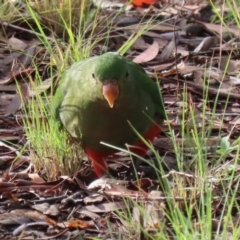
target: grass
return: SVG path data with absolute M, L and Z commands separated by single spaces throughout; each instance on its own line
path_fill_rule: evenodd
M 7 0 L 2 0 L 1 3 L 0 7 L 0 11 L 1 21 L 12 21 L 17 14 L 18 12 L 21 8 L 21 6 L 17 6 L 19 7 L 19 10 L 17 10 L 14 4 Z
M 239 180 L 235 171 L 237 167 L 239 156 L 239 139 L 234 143 L 230 144 L 227 137 L 223 137 L 220 142 L 221 149 L 216 149 L 210 163 L 205 146 L 208 146 L 208 141 L 205 141 L 206 137 L 211 130 L 206 124 L 203 119 L 200 130 L 195 120 L 195 114 L 194 107 L 189 102 L 187 98 L 187 89 L 183 94 L 183 99 L 187 104 L 183 104 L 182 115 L 189 111 L 188 118 L 182 118 L 182 128 L 181 137 L 185 139 L 190 137 L 191 141 L 185 141 L 184 145 L 190 147 L 191 159 L 191 167 L 186 167 L 183 158 L 183 149 L 174 140 L 176 137 L 170 126 L 169 127 L 175 150 L 179 168 L 179 172 L 171 171 L 168 175 L 161 169 L 156 169 L 159 182 L 162 183 L 161 191 L 163 192 L 162 196 L 166 197 L 165 201 L 151 201 L 152 205 L 157 204 L 162 217 L 158 217 L 158 222 L 153 226 L 149 225 L 152 219 L 148 219 L 150 214 L 152 218 L 154 214 L 148 212 L 146 206 L 148 202 L 139 200 L 137 204 L 134 200 L 132 204 L 137 210 L 141 216 L 140 219 L 146 219 L 145 224 L 132 218 L 132 210 L 118 215 L 128 222 L 129 230 L 129 234 L 134 229 L 139 229 L 139 236 L 135 238 L 140 240 L 140 235 L 145 236 L 145 239 L 173 239 L 169 236 L 173 235 L 175 239 L 189 239 L 193 238 L 201 240 L 210 239 L 226 239 L 229 231 L 233 231 L 236 240 L 239 238 L 239 230 L 235 223 L 233 212 L 235 208 L 239 209 L 236 198 L 238 190 Z M 234 154 L 229 174 L 227 168 L 223 167 L 222 163 L 226 161 L 227 155 Z M 153 150 L 160 165 L 162 160 L 153 148 Z M 207 107 L 203 105 L 203 116 L 207 115 Z M 207 85 L 204 91 L 208 92 Z M 219 171 L 222 167 L 223 172 Z M 234 184 L 235 188 L 230 187 Z M 187 128 L 189 123 L 191 127 Z M 156 230 L 156 226 L 160 227 Z M 215 110 L 212 114 L 214 116 Z
M 228 0 L 224 2 L 224 8 L 228 9 L 227 14 L 224 14 L 224 12 L 220 12 L 217 8 L 217 4 L 216 6 L 211 0 L 210 2 L 216 15 L 214 16 L 213 21 L 220 22 L 223 26 L 227 27 L 226 24 L 227 23 L 231 22 L 237 25 L 238 29 L 240 26 L 240 16 L 239 11 L 237 11 L 235 10 L 239 8 L 240 1 L 238 0 Z
M 166 199 L 161 201 L 152 201 L 151 204 L 160 212 L 153 227 L 150 223 L 153 212 L 147 208 L 149 202 L 126 199 L 127 211 L 116 213 L 127 229 L 129 239 L 193 239 L 227 239 L 228 233 L 232 232 L 232 239 L 239 239 L 240 231 L 234 217 L 233 211 L 239 212 L 237 195 L 239 186 L 239 181 L 236 172 L 239 156 L 239 139 L 232 143 L 226 135 L 220 139 L 220 147 L 213 152 L 210 161 L 206 147 L 208 145 L 215 119 L 219 96 L 217 95 L 211 108 L 209 103 L 208 80 L 207 75 L 204 81 L 204 90 L 201 115 L 210 117 L 207 123 L 203 117 L 200 123 L 196 119 L 196 106 L 191 100 L 188 90 L 184 88 L 182 95 L 183 106 L 181 116 L 181 131 L 177 134 L 169 124 L 169 135 L 172 140 L 179 170 L 167 174 L 163 169 L 153 165 L 161 185 L 159 190 Z M 31 26 L 34 20 L 34 29 L 41 33 L 40 41 L 47 50 L 50 58 L 50 75 L 53 79 L 55 72 L 60 73 L 67 69 L 72 63 L 86 58 L 97 44 L 110 36 L 111 28 L 106 29 L 105 33 L 99 34 L 98 26 L 101 21 L 99 9 L 93 12 L 86 1 L 72 1 L 68 0 L 57 4 L 53 0 L 49 6 L 48 1 L 35 1 L 33 5 L 27 2 L 26 6 L 29 18 L 23 20 Z M 56 121 L 49 120 L 49 108 L 56 84 L 53 80 L 50 90 L 41 94 L 37 94 L 23 109 L 26 116 L 23 120 L 29 144 L 29 149 L 36 169 L 43 172 L 49 180 L 56 179 L 61 175 L 65 174 L 69 175 L 81 169 L 82 151 L 78 143 L 72 141 L 65 131 L 61 129 Z M 137 35 L 132 35 L 119 51 L 124 54 L 131 46 L 138 36 L 148 28 L 147 24 Z M 36 92 L 37 85 L 42 84 L 41 75 L 36 64 L 36 78 L 31 80 L 31 88 Z M 232 8 L 232 18 L 238 23 L 240 15 L 233 10 L 236 6 L 236 1 L 227 1 Z M 153 147 L 149 146 L 154 153 L 159 166 L 162 166 L 162 159 Z M 227 166 L 223 164 L 230 154 L 232 158 L 231 164 Z M 48 31 L 54 33 L 50 42 L 47 36 Z M 184 141 L 180 144 L 175 140 L 179 135 Z M 188 147 L 188 157 L 184 155 L 184 147 Z M 225 19 L 218 15 L 219 21 L 225 24 Z M 138 215 L 137 222 L 133 217 L 133 210 Z M 114 233 L 112 239 L 121 239 Z M 224 113 L 228 102 L 227 98 Z M 111 232 L 111 224 L 108 231 Z M 208 112 L 209 106 L 212 111 Z M 189 164 L 185 164 L 187 159 Z
M 156 212 L 149 211 L 146 206 L 150 203 L 146 200 L 132 200 L 126 199 L 126 203 L 129 206 L 125 212 L 118 212 L 118 214 L 127 227 L 129 235 L 129 239 L 140 239 L 140 236 L 144 236 L 144 239 L 172 239 L 169 235 L 173 234 L 176 239 L 190 239 L 193 237 L 200 240 L 211 239 L 225 239 L 229 233 L 229 229 L 234 232 L 235 239 L 239 239 L 239 233 L 238 226 L 235 226 L 232 211 L 238 207 L 236 196 L 238 191 L 239 180 L 235 171 L 237 167 L 239 156 L 239 139 L 230 144 L 228 136 L 219 139 L 219 147 L 216 146 L 210 162 L 207 149 L 209 142 L 210 133 L 212 129 L 216 111 L 216 107 L 218 100 L 217 95 L 210 114 L 208 125 L 203 117 L 200 127 L 198 122 L 194 105 L 189 101 L 187 87 L 182 94 L 184 103 L 182 109 L 181 130 L 180 137 L 185 140 L 180 146 L 175 140 L 176 134 L 169 125 L 169 132 L 175 149 L 177 164 L 180 171 L 171 171 L 167 176 L 165 172 L 161 167 L 163 161 L 151 144 L 149 147 L 154 153 L 160 167 L 159 169 L 156 164 L 151 166 L 156 172 L 161 187 L 162 195 L 166 198 L 161 201 L 157 200 L 149 201 L 152 206 L 157 205 L 157 208 L 160 213 L 154 225 L 150 225 Z M 186 157 L 184 157 L 183 145 L 189 149 L 191 163 L 186 167 Z M 224 167 L 224 163 L 229 154 L 234 154 L 230 169 Z M 208 101 L 204 101 L 201 114 L 208 117 Z M 204 96 L 209 96 L 207 81 L 205 80 Z M 137 219 L 132 217 L 137 210 L 139 218 Z M 232 189 L 232 184 L 236 184 L 236 188 Z M 226 101 L 225 112 L 228 101 Z M 141 161 L 147 161 L 142 158 Z

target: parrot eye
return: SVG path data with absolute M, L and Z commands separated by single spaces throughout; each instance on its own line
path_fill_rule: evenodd
M 104 85 L 108 84 L 108 82 L 109 81 L 105 80 L 103 82 Z
M 118 81 L 114 80 L 111 82 L 115 85 L 118 83 L 116 82 Z
M 126 71 L 126 76 L 124 77 L 128 77 L 129 75 L 128 71 L 127 73 Z

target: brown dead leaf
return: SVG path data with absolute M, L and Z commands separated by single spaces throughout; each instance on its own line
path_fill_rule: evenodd
M 126 203 L 122 202 L 107 202 L 109 203 L 105 203 L 93 205 L 85 206 L 81 209 L 86 210 L 93 212 L 98 213 L 112 212 L 113 211 L 126 209 Z
M 86 216 L 94 220 L 101 218 L 99 217 L 101 216 L 97 214 L 92 212 L 85 209 L 86 210 L 80 209 L 77 211 L 80 215 L 81 213 L 81 216 L 85 217 Z
M 52 76 L 52 77 L 45 80 L 40 84 L 42 85 L 34 86 L 34 88 L 30 88 L 29 90 L 29 94 L 31 97 L 34 96 L 38 95 L 50 88 L 50 87 L 52 83 L 52 79 L 56 76 Z
M 38 173 L 30 173 L 29 172 L 28 177 L 33 180 L 34 183 L 45 183 L 45 181 L 40 177 Z
M 142 37 L 140 37 L 138 38 L 137 39 L 134 43 L 132 47 L 135 49 L 142 49 L 140 50 L 145 49 L 149 46 L 149 43 L 148 45 Z
M 193 77 L 194 75 L 193 80 L 194 82 L 199 85 L 202 85 L 203 83 L 204 69 L 202 70 L 195 70 L 193 73 Z
M 74 220 L 71 220 L 67 222 L 64 223 L 66 227 L 67 226 L 69 228 L 86 228 L 94 226 L 94 222 L 92 221 L 85 221 L 78 219 Z
M 103 9 L 108 8 L 122 8 L 124 6 L 125 2 L 114 1 L 108 0 L 103 1 L 101 0 L 93 0 L 94 5 Z
M 140 208 L 139 206 L 136 207 L 134 206 L 132 211 L 133 215 L 133 222 L 136 223 L 135 227 L 137 231 L 141 231 L 140 230 L 141 227 L 148 230 L 153 229 L 160 228 L 163 226 L 163 222 L 165 218 L 164 210 L 165 206 L 163 202 L 164 201 L 157 200 L 153 200 L 151 201 L 147 201 L 142 203 L 143 207 Z M 151 191 L 149 195 L 150 198 L 155 199 L 161 198 L 163 196 L 162 192 L 158 191 Z M 123 222 L 123 224 L 128 224 L 128 222 Z
M 22 51 L 26 49 L 27 48 L 27 44 L 25 43 L 21 40 L 17 38 L 15 38 L 14 36 L 12 37 L 8 40 L 8 42 L 12 50 L 17 50 Z
M 198 52 L 203 51 L 207 51 L 213 46 L 217 44 L 217 38 L 215 37 L 207 37 L 203 39 L 201 43 L 197 46 L 193 52 L 197 53 Z
M 105 177 L 103 177 L 101 178 L 96 180 L 89 184 L 90 185 L 86 188 L 88 189 L 101 188 L 102 190 L 105 189 L 112 189 L 114 187 L 124 185 L 125 187 L 128 183 L 128 181 L 113 179 Z
M 158 65 L 150 67 L 150 69 L 153 69 L 155 71 L 162 71 L 169 68 L 174 65 L 175 67 L 175 63 L 171 63 L 173 62 L 169 63 L 165 63 Z
M 238 73 L 240 70 L 240 61 L 238 60 L 230 60 L 230 56 L 222 56 L 219 60 L 219 65 L 220 69 L 224 72 L 227 72 L 228 74 L 233 73 Z
M 31 206 L 31 208 L 43 213 L 44 212 L 48 210 L 50 206 L 51 205 L 47 202 L 46 202 L 39 204 L 35 204 Z
M 41 204 L 35 204 L 31 206 L 31 208 L 36 210 L 44 214 L 51 216 L 57 216 L 59 213 L 59 209 L 57 204 L 50 204 L 46 202 L 45 202 Z
M 11 200 L 15 202 L 18 202 L 19 201 L 16 195 L 9 192 L 4 192 L 2 195 L 2 197 L 4 197 Z
M 14 210 L 8 213 L 6 213 L 0 214 L 0 223 L 4 225 L 20 224 L 27 223 L 33 221 L 44 221 L 52 225 L 56 225 L 56 222 L 52 219 L 42 214 L 37 211 L 28 210 L 24 209 L 17 209 L 19 210 Z
M 152 45 L 151 45 L 143 52 L 139 55 L 133 59 L 133 62 L 138 63 L 142 63 L 150 61 L 154 59 L 158 54 L 159 50 L 159 46 L 157 42 L 155 40 Z
M 1 66 L 4 66 L 11 65 L 14 60 L 19 58 L 21 55 L 21 53 L 19 52 L 12 52 L 8 55 L 0 55 L 2 59 L 0 61 Z
M 16 86 L 14 85 L 2 85 L 0 89 L 0 93 L 1 92 L 3 91 L 4 92 L 8 92 L 11 91 L 9 92 L 16 91 Z
M 205 23 L 206 22 L 196 21 L 199 23 L 203 25 L 209 30 L 217 33 L 220 34 L 227 32 L 233 33 L 236 37 L 240 37 L 240 32 L 239 28 L 231 27 L 225 27 L 219 24 Z
M 1 94 L 0 95 L 0 106 L 5 106 L 9 105 L 13 97 L 13 95 L 7 94 L 3 94 L 5 93 Z
M 21 96 L 25 104 L 29 98 L 28 84 L 21 84 L 19 87 L 19 92 L 15 94 L 15 95 L 10 103 L 10 104 L 5 107 L 5 112 L 4 116 L 7 116 L 12 114 L 14 115 L 21 107 Z
M 102 194 L 94 193 L 96 194 L 92 194 L 89 196 L 84 198 L 84 203 L 87 204 L 96 202 L 100 202 L 103 201 L 104 198 Z
M 178 65 L 177 63 L 177 67 L 176 65 L 178 71 L 183 75 L 190 74 L 190 73 L 194 73 L 196 71 L 204 71 L 205 69 L 201 67 L 192 65 L 188 65 L 188 63 L 183 61 L 181 61 Z
M 163 202 L 159 201 L 151 201 L 146 203 L 145 211 L 144 216 L 144 227 L 148 229 L 157 228 L 163 227 L 162 226 L 163 219 L 165 218 L 164 210 L 165 206 L 165 205 Z M 161 197 L 163 196 L 162 192 L 158 191 L 153 191 L 149 193 L 149 197 L 156 198 Z
M 5 112 L 4 116 L 8 116 L 12 114 L 14 115 L 20 108 L 21 104 L 21 100 L 18 94 L 16 94 L 13 98 L 9 105 L 8 104 L 5 108 Z
M 17 210 L 7 213 L 0 214 L 0 224 L 4 225 L 21 224 L 26 223 L 31 221 L 31 219 L 25 215 L 23 210 Z
M 177 40 L 174 36 L 171 41 L 168 44 L 163 50 L 159 58 L 160 58 L 160 61 L 163 61 L 169 59 L 170 55 L 171 57 L 173 53 L 176 45 L 177 44 Z
M 104 189 L 107 188 L 111 188 L 111 186 L 109 182 L 111 182 L 111 179 L 110 179 L 103 177 L 101 178 L 96 180 L 91 183 L 90 184 L 87 188 L 89 189 L 100 188 Z

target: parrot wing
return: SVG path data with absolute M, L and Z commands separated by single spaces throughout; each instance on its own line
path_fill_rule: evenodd
M 151 96 L 152 101 L 155 107 L 156 115 L 158 117 L 162 119 L 166 119 L 166 115 L 165 111 L 162 97 L 159 84 L 155 82 L 145 73 L 144 69 L 135 63 L 131 61 L 129 61 L 129 72 L 131 72 L 134 77 L 135 84 L 137 85 L 144 91 Z

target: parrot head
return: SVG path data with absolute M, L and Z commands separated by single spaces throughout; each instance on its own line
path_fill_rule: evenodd
M 100 56 L 98 61 L 93 68 L 93 70 L 92 77 L 101 84 L 101 91 L 104 98 L 107 101 L 110 108 L 113 108 L 115 102 L 118 98 L 120 94 L 121 88 L 121 87 L 127 78 L 128 77 L 127 64 L 126 60 L 120 55 L 117 53 L 109 52 Z

